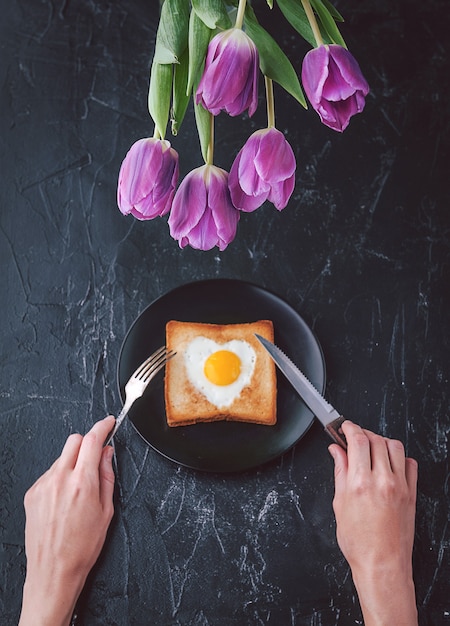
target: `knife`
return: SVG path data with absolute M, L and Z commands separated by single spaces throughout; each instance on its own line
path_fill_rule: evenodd
M 341 428 L 342 423 L 346 420 L 334 407 L 330 405 L 308 379 L 290 359 L 284 353 L 281 349 L 263 337 L 255 333 L 256 337 L 264 347 L 277 365 L 309 408 L 322 423 L 325 428 L 325 430 L 332 439 L 343 448 L 347 450 L 347 442 Z

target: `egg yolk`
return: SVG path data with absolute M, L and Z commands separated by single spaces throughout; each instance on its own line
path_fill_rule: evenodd
M 241 369 L 241 360 L 235 353 L 228 350 L 220 350 L 211 354 L 206 360 L 204 367 L 204 373 L 207 379 L 213 384 L 223 386 L 233 383 L 239 376 Z

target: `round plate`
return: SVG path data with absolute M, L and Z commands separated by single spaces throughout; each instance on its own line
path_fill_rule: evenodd
M 296 363 L 314 385 L 323 393 L 325 382 L 325 367 L 322 351 L 314 334 L 295 310 L 283 300 L 265 289 L 250 283 L 228 279 L 218 279 L 194 282 L 179 287 L 157 299 L 144 310 L 132 325 L 124 340 L 119 357 L 118 380 L 120 395 L 124 401 L 124 386 L 138 365 L 160 346 L 165 344 L 165 325 L 170 320 L 221 324 L 250 322 L 268 318 L 274 322 L 275 343 Z M 314 416 L 277 368 L 277 425 L 270 426 L 224 421 L 168 428 L 166 420 L 164 397 L 164 376 L 161 372 L 150 384 L 142 397 L 137 400 L 130 411 L 129 416 L 136 430 L 150 446 L 170 460 L 193 469 L 216 472 L 236 472 L 256 467 L 281 455 L 298 442 L 312 424 Z

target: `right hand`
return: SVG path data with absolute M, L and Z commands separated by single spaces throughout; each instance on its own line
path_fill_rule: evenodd
M 402 443 L 373 433 L 345 420 L 342 426 L 348 445 L 347 453 L 334 443 L 329 448 L 335 462 L 335 493 L 333 504 L 336 518 L 338 543 L 351 568 L 363 611 L 366 625 L 386 623 L 409 626 L 417 623 L 414 589 L 412 575 L 412 553 L 414 537 L 417 475 L 417 462 L 406 457 Z M 386 610 L 387 622 L 383 621 L 383 603 Z M 390 603 L 398 605 L 396 610 Z

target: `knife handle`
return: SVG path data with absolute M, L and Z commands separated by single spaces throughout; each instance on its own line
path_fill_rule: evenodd
M 332 439 L 345 450 L 347 450 L 347 444 L 345 436 L 342 431 L 341 425 L 345 421 L 346 417 L 340 416 L 325 426 L 325 430 Z

